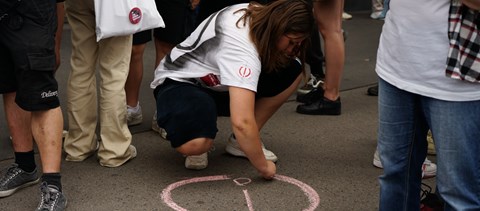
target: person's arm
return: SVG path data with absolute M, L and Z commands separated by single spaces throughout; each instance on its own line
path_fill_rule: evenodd
M 235 87 L 229 87 L 231 122 L 234 134 L 242 150 L 246 155 L 252 164 L 260 173 L 265 179 L 272 179 L 276 172 L 276 165 L 271 161 L 267 161 L 262 150 L 258 127 L 256 123 L 254 111 L 255 103 L 255 92 L 246 89 Z
M 480 0 L 461 0 L 462 3 L 470 8 L 474 10 L 480 10 Z
M 61 43 L 63 30 L 64 20 L 65 14 L 64 5 L 63 1 L 57 1 L 57 30 L 55 34 L 55 47 L 56 65 L 56 69 L 58 69 L 60 65 L 61 61 L 60 54 Z

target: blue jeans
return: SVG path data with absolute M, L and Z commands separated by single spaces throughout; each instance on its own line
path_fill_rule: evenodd
M 419 210 L 420 204 L 421 166 L 426 156 L 427 146 L 426 135 L 429 127 L 431 128 L 435 143 L 437 160 L 437 172 L 436 183 L 439 195 L 445 202 L 445 210 L 480 210 L 480 101 L 457 102 L 445 101 L 427 97 L 401 90 L 379 78 L 379 117 L 378 148 L 385 173 L 379 178 L 380 184 L 380 210 L 384 211 L 401 210 Z

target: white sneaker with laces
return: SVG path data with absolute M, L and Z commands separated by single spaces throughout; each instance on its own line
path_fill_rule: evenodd
M 241 150 L 239 145 L 233 134 L 231 134 L 227 142 L 226 150 L 229 154 L 240 157 L 246 157 L 245 153 Z M 276 162 L 278 159 L 276 155 L 271 151 L 265 148 L 265 147 L 262 142 L 262 149 L 265 156 L 267 160 L 269 160 L 273 162 Z
M 131 107 L 127 105 L 127 125 L 130 126 L 138 125 L 142 123 L 143 119 L 143 117 L 141 107 L 139 103 L 138 102 L 137 107 Z
M 205 153 L 198 155 L 196 155 L 186 156 L 185 163 L 185 168 L 189 169 L 198 170 L 205 169 L 208 165 L 208 152 L 205 152 Z
M 436 171 L 437 167 L 436 164 L 432 163 L 428 158 L 426 158 L 422 166 L 422 178 L 426 179 L 427 178 L 431 178 L 436 176 Z M 379 157 L 378 150 L 376 150 L 374 154 L 373 165 L 378 168 L 383 168 L 383 166 L 381 162 Z

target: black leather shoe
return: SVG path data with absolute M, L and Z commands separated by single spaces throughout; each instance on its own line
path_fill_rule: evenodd
M 371 96 L 378 96 L 378 85 L 370 87 L 367 89 L 367 94 Z
M 297 94 L 296 101 L 302 103 L 308 104 L 323 98 L 324 92 L 323 88 L 320 87 L 312 89 L 312 90 L 306 94 Z
M 341 113 L 341 103 L 340 98 L 334 101 L 329 100 L 323 97 L 322 98 L 310 103 L 302 104 L 303 105 L 298 105 L 296 111 L 301 114 L 314 115 L 340 115 Z

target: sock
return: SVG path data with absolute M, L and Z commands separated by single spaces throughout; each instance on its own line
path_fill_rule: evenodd
M 34 171 L 36 167 L 34 156 L 34 151 L 32 150 L 28 152 L 14 152 L 15 158 L 15 163 L 18 164 L 18 167 L 26 172 L 30 173 Z
M 42 176 L 42 181 L 47 183 L 48 185 L 52 185 L 58 187 L 58 188 L 61 193 L 62 189 L 61 181 L 61 177 L 60 173 L 44 173 Z
M 139 102 L 136 103 L 138 104 L 134 107 L 130 107 L 132 106 L 127 105 L 127 109 L 131 112 L 134 113 L 138 113 L 139 109 L 140 109 Z

